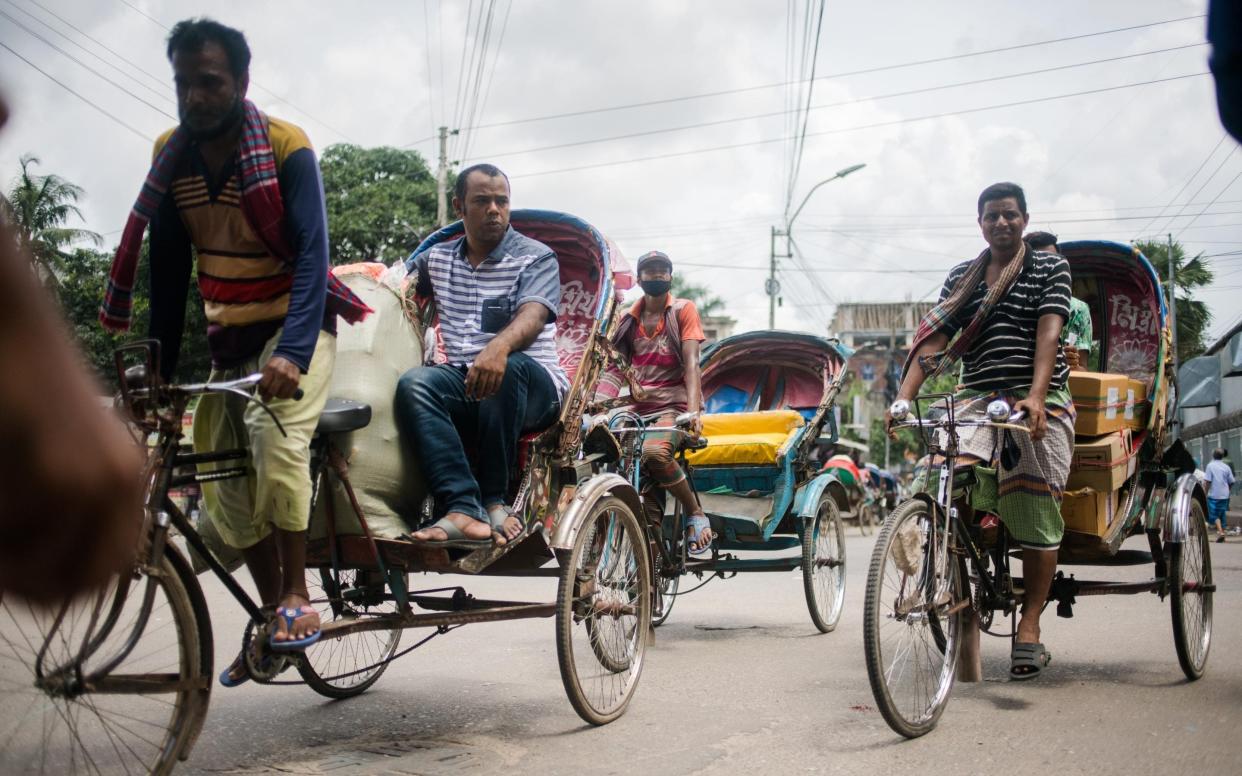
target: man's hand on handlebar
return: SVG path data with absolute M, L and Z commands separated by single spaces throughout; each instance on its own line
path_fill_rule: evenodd
M 1042 439 L 1046 433 L 1048 427 L 1045 401 L 1041 398 L 1029 396 L 1017 402 L 1013 407 L 1013 413 L 1026 412 L 1031 439 L 1036 440 Z
M 885 430 L 890 439 L 897 439 L 896 431 L 893 427 L 895 422 L 905 419 L 909 413 L 909 401 L 899 397 L 890 407 L 886 408 L 884 419 Z
M 257 386 L 260 397 L 266 402 L 273 398 L 286 399 L 293 398 L 297 390 L 301 374 L 299 367 L 291 361 L 281 356 L 273 356 L 264 366 L 262 370 L 262 377 Z

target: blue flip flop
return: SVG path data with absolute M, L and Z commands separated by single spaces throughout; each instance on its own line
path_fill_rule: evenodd
M 711 531 L 711 526 L 707 517 L 702 514 L 688 516 L 686 527 L 689 534 L 687 538 L 687 545 L 690 555 L 695 556 L 702 556 L 710 550 L 711 546 L 711 542 L 707 543 L 698 550 L 689 549 L 689 545 L 699 544 L 704 531 Z
M 223 687 L 230 688 L 239 686 L 248 682 L 251 678 L 249 671 L 244 671 L 239 678 L 233 679 L 230 675 L 233 666 L 241 656 L 230 663 L 218 677 L 218 681 Z M 270 670 L 272 658 L 270 655 L 265 655 L 262 659 L 262 663 L 261 668 L 265 671 Z M 281 671 L 287 670 L 289 664 L 287 663 Z
M 322 634 L 322 627 L 313 633 L 301 639 L 295 640 L 276 641 L 274 637 L 276 632 L 274 628 L 269 638 L 269 647 L 274 651 L 301 651 L 317 642 Z M 294 621 L 301 616 L 317 613 L 316 609 L 308 604 L 297 608 L 277 607 L 276 616 L 282 618 L 284 622 L 286 633 L 291 633 Z

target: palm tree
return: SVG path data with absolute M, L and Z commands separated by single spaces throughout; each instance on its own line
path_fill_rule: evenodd
M 1194 290 L 1211 285 L 1214 275 L 1201 253 L 1188 260 L 1182 245 L 1174 240 L 1172 247 L 1176 292 L 1177 356 L 1179 364 L 1200 355 L 1209 344 L 1204 339 L 1212 316 L 1206 304 L 1193 298 Z M 1140 250 L 1153 265 L 1162 283 L 1168 283 L 1169 258 L 1169 243 L 1165 241 L 1145 240 L 1135 242 L 1134 246 Z
M 700 315 L 705 316 L 712 315 L 726 306 L 724 300 L 714 295 L 710 288 L 683 280 L 681 276 L 673 275 L 671 291 L 673 296 L 688 299 L 693 302 Z
M 20 249 L 31 256 L 36 272 L 50 290 L 58 290 L 65 264 L 71 257 L 70 249 L 73 244 L 85 241 L 97 246 L 102 243 L 102 237 L 97 233 L 83 229 L 69 228 L 63 225 L 73 216 L 83 221 L 82 214 L 76 204 L 83 193 L 82 188 L 56 175 L 36 175 L 31 172 L 31 166 L 39 164 L 38 158 L 28 154 L 20 158 L 21 170 L 2 204 L 3 208 L 0 217 L 14 227 Z

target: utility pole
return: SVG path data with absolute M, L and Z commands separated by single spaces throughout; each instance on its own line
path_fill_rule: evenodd
M 886 382 L 891 380 L 893 375 L 892 362 L 896 360 L 895 343 L 895 335 L 896 321 L 890 318 L 890 332 L 888 358 L 890 362 L 886 367 L 885 378 Z M 889 436 L 886 432 L 884 435 L 885 446 L 884 459 L 884 469 L 890 472 L 891 440 Z
M 786 251 L 781 258 L 792 258 L 792 242 L 791 237 L 792 225 L 815 191 L 827 183 L 850 174 L 864 168 L 866 164 L 855 164 L 841 170 L 832 176 L 814 185 L 808 192 L 794 213 L 784 220 L 784 230 L 779 230 L 775 227 L 771 227 L 771 234 L 769 276 L 765 283 L 765 290 L 769 296 L 769 329 L 775 329 L 775 309 L 780 289 L 780 285 L 775 275 L 776 271 L 776 257 L 775 248 L 777 236 L 784 236 L 786 244 Z
M 775 249 L 777 236 L 784 233 L 771 226 L 770 243 L 770 255 L 769 276 L 765 283 L 765 290 L 769 297 L 769 315 L 768 326 L 770 330 L 775 328 L 775 310 L 780 289 L 780 284 L 776 277 L 776 262 L 777 256 Z M 788 249 L 782 257 L 789 258 L 790 251 Z
M 448 224 L 447 179 L 448 168 L 447 149 L 447 140 L 450 135 L 458 135 L 458 130 L 449 131 L 446 126 L 440 126 L 438 130 L 439 148 L 438 165 L 436 174 L 437 196 L 437 227 L 442 227 Z

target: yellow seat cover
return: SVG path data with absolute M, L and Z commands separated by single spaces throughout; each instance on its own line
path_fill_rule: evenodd
M 795 410 L 776 410 L 774 411 L 708 414 L 703 417 L 703 433 L 709 442 L 706 448 L 688 453 L 687 459 L 692 466 L 727 465 L 775 465 L 801 427 L 805 426 L 805 418 Z

